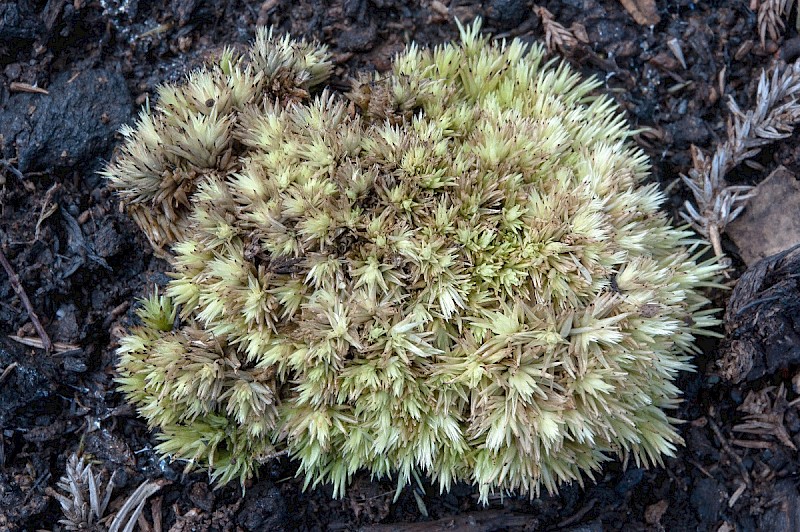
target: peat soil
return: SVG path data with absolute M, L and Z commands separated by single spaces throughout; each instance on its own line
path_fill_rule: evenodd
M 544 42 L 547 29 L 533 3 L 525 0 L 420 0 L 403 3 L 386 0 L 160 0 L 22 0 L 0 3 L 0 248 L 55 347 L 49 354 L 36 346 L 38 336 L 29 313 L 6 272 L 0 272 L 0 530 L 63 530 L 61 509 L 52 492 L 72 452 L 82 452 L 106 478 L 114 473 L 114 490 L 108 513 L 116 511 L 144 479 L 160 480 L 164 485 L 145 505 L 139 525 L 143 530 L 587 530 L 799 530 L 800 414 L 797 404 L 797 367 L 780 353 L 800 354 L 797 281 L 800 262 L 789 257 L 767 266 L 732 305 L 725 339 L 702 342 L 696 372 L 679 377 L 686 399 L 675 413 L 686 444 L 661 466 L 645 470 L 632 463 L 609 462 L 595 480 L 536 498 L 507 496 L 479 506 L 474 488 L 464 484 L 441 496 L 435 487 L 401 493 L 395 502 L 392 481 L 357 477 L 344 499 L 333 499 L 329 486 L 304 491 L 294 463 L 284 457 L 264 466 L 243 496 L 238 486 L 213 490 L 203 472 L 184 475 L 180 464 L 163 461 L 153 451 L 155 438 L 113 387 L 115 344 L 133 318 L 131 302 L 166 280 L 167 264 L 158 259 L 97 173 L 112 156 L 120 125 L 131 122 L 161 81 L 177 80 L 226 45 L 245 46 L 260 24 L 329 44 L 335 57 L 337 82 L 344 83 L 357 69 L 387 70 L 392 56 L 407 43 L 437 44 L 457 37 L 455 21 L 484 17 L 484 29 L 498 36 Z M 691 167 L 691 144 L 709 152 L 725 135 L 728 98 L 733 97 L 743 110 L 752 107 L 759 74 L 781 61 L 794 61 L 800 53 L 793 11 L 786 32 L 761 44 L 752 0 L 657 0 L 659 23 L 639 26 L 618 0 L 539 1 L 578 40 L 560 52 L 576 69 L 604 81 L 602 90 L 614 96 L 635 128 L 648 128 L 636 138 L 653 160 L 653 177 L 669 194 L 665 207 L 676 217 L 688 191 L 676 179 Z M 755 184 L 781 163 L 798 176 L 797 135 L 766 147 L 751 166 L 734 169 L 732 182 Z M 773 353 L 758 375 L 739 375 L 740 384 L 723 377 L 717 361 L 735 355 L 743 346 Z M 734 260 L 733 286 L 745 269 L 727 239 L 724 248 Z M 742 316 L 758 307 L 746 300 L 769 301 L 768 315 Z M 720 309 L 729 304 L 733 291 L 712 294 Z

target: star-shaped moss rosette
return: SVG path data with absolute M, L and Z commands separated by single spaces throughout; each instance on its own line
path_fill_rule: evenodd
M 325 47 L 274 35 L 272 30 L 260 29 L 248 55 L 242 56 L 227 48 L 215 63 L 190 74 L 184 84 L 166 84 L 159 88 L 154 113 L 147 104 L 140 114 L 136 127 L 125 127 L 120 131 L 125 138 L 119 155 L 104 173 L 127 206 L 130 213 L 158 252 L 186 236 L 184 232 L 194 193 L 201 182 L 213 178 L 225 178 L 239 169 L 238 158 L 243 152 L 236 138 L 240 113 L 247 105 L 258 105 L 267 100 L 287 103 L 307 100 L 311 89 L 325 82 L 331 73 L 332 67 Z
M 673 228 L 659 206 L 665 198 L 655 185 L 642 185 L 650 163 L 630 141 L 632 133 L 610 99 L 591 93 L 600 83 L 583 80 L 565 64 L 544 63 L 542 48 L 518 42 L 491 42 L 475 24 L 462 30 L 461 43 L 424 50 L 412 45 L 396 59 L 389 75 L 361 78 L 347 97 L 324 92 L 311 99 L 266 97 L 251 87 L 261 63 L 245 59 L 192 75 L 184 86 L 164 88 L 161 95 L 194 94 L 211 79 L 201 99 L 238 101 L 206 122 L 206 108 L 174 98 L 143 114 L 118 160 L 107 170 L 115 187 L 142 212 L 140 224 L 162 228 L 174 219 L 155 191 L 172 187 L 170 172 L 139 176 L 127 169 L 147 166 L 153 146 L 183 161 L 198 150 L 209 157 L 194 166 L 212 167 L 232 144 L 237 155 L 193 183 L 192 200 L 183 206 L 178 230 L 163 231 L 160 242 L 172 242 L 173 278 L 164 296 L 151 298 L 139 311 L 143 323 L 121 342 L 119 368 L 122 390 L 152 427 L 161 429 L 160 452 L 208 467 L 220 482 L 251 477 L 257 464 L 285 449 L 299 461 L 308 486 L 331 481 L 338 496 L 358 469 L 397 477 L 400 487 L 418 473 L 428 474 L 446 491 L 456 479 L 475 483 L 484 502 L 493 490 L 516 490 L 533 494 L 594 473 L 611 455 L 632 456 L 637 463 L 658 463 L 681 442 L 665 411 L 679 403 L 676 373 L 688 369 L 695 338 L 717 323 L 700 289 L 713 284 L 719 266 L 696 258 L 700 243 L 691 231 Z M 173 115 L 197 126 L 197 135 L 164 134 L 151 124 L 167 124 Z M 324 52 L 283 40 L 284 48 L 302 48 L 322 65 Z

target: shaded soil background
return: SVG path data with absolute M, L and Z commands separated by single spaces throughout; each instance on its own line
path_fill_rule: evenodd
M 259 25 L 275 25 L 280 31 L 330 44 L 336 62 L 335 83 L 342 86 L 357 69 L 384 71 L 406 43 L 436 44 L 458 37 L 453 17 L 466 21 L 482 15 L 486 32 L 540 42 L 546 33 L 532 3 L 522 0 L 467 1 L 313 0 L 290 1 L 130 0 L 24 0 L 0 3 L 0 245 L 58 350 L 51 355 L 9 337 L 36 338 L 27 311 L 3 272 L 0 281 L 0 530 L 61 529 L 59 504 L 44 491 L 62 476 L 68 455 L 80 450 L 116 480 L 111 512 L 146 478 L 168 482 L 143 511 L 150 530 L 571 530 L 800 530 L 798 487 L 800 426 L 791 360 L 771 365 L 756 378 L 736 384 L 720 378 L 715 360 L 738 339 L 736 327 L 729 327 L 725 341 L 703 341 L 696 373 L 680 376 L 685 401 L 676 413 L 686 445 L 660 467 L 644 470 L 633 464 L 609 463 L 595 480 L 535 499 L 507 496 L 481 508 L 474 489 L 464 484 L 443 495 L 430 485 L 420 495 L 429 516 L 425 518 L 410 487 L 395 501 L 392 481 L 357 477 L 344 500 L 334 500 L 328 487 L 304 491 L 293 463 L 284 457 L 264 466 L 243 497 L 237 486 L 213 490 L 202 472 L 183 476 L 181 465 L 162 460 L 151 451 L 156 439 L 113 389 L 114 345 L 132 319 L 131 301 L 166 281 L 167 264 L 157 258 L 96 173 L 112 155 L 120 125 L 130 122 L 161 81 L 177 80 L 226 45 L 246 45 Z M 539 1 L 563 25 L 586 39 L 565 51 L 565 59 L 584 74 L 597 76 L 637 128 L 650 128 L 636 139 L 653 160 L 653 178 L 669 191 L 668 209 L 675 217 L 688 192 L 674 180 L 691 167 L 690 144 L 710 152 L 725 133 L 726 99 L 732 96 L 744 110 L 752 105 L 759 73 L 779 60 L 794 61 L 800 53 L 800 41 L 791 27 L 779 41 L 760 44 L 751 1 L 658 0 L 659 24 L 640 27 L 617 0 Z M 775 263 L 748 295 L 757 297 L 774 285 L 785 300 L 771 299 L 772 331 L 787 352 L 800 353 L 799 325 L 796 316 L 800 260 Z M 760 168 L 738 167 L 730 178 L 735 183 L 755 184 L 781 163 L 798 176 L 797 135 L 769 146 L 755 159 Z M 760 434 L 743 434 L 734 428 L 761 412 L 764 425 Z M 725 249 L 734 259 L 732 286 L 744 270 L 731 243 Z M 667 46 L 674 38 L 683 50 L 685 68 Z M 731 291 L 712 295 L 720 309 L 729 304 Z M 753 334 L 766 327 L 758 318 L 750 324 Z

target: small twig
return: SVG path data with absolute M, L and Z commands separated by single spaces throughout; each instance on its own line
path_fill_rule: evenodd
M 709 426 L 717 437 L 723 450 L 732 458 L 737 465 L 739 470 L 742 475 L 743 479 L 748 486 L 751 485 L 751 480 L 748 471 L 744 466 L 741 458 L 733 449 L 723 434 L 719 426 L 712 418 L 710 412 L 708 418 L 707 416 Z
M 732 508 L 744 492 L 748 486 L 742 483 L 731 496 L 728 502 L 728 508 Z
M 598 500 L 592 499 L 572 516 L 565 519 L 558 523 L 557 526 L 559 528 L 563 528 L 571 525 L 580 521 L 586 514 L 592 510 Z
M 708 471 L 698 462 L 694 460 L 690 459 L 686 461 L 695 467 L 702 473 L 709 478 L 713 479 L 714 478 L 712 474 Z
M 25 307 L 30 319 L 40 338 L 44 349 L 48 355 L 52 349 L 52 343 L 50 339 L 39 320 L 27 295 L 19 280 L 19 278 L 1 249 L 0 250 L 0 262 L 8 275 L 10 284 Z
M 774 448 L 774 444 L 770 442 L 759 440 L 748 440 L 732 439 L 731 443 L 740 447 L 752 449 L 757 449 L 761 450 Z
M 154 532 L 162 532 L 162 508 L 163 496 L 160 496 L 151 500 L 151 515 L 153 519 L 153 528 Z
M 138 524 L 140 532 L 154 532 L 152 527 L 147 520 L 143 512 L 139 512 L 138 519 L 137 517 L 136 523 Z
M 0 159 L 0 163 L 3 167 L 9 171 L 16 177 L 22 181 L 25 181 L 25 176 L 15 167 L 8 161 L 4 159 Z

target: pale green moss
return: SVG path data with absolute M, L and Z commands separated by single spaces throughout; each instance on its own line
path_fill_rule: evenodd
M 250 61 L 225 59 L 221 65 L 192 75 L 184 86 L 163 88 L 156 114 L 143 113 L 120 158 L 107 169 L 111 182 L 136 209 L 137 219 L 158 246 L 172 242 L 174 277 L 165 296 L 142 307 L 143 325 L 122 341 L 119 367 L 122 390 L 153 427 L 162 428 L 160 452 L 207 466 L 220 481 L 249 478 L 259 462 L 284 449 L 299 460 L 308 485 L 331 481 L 338 496 L 358 469 L 396 477 L 402 486 L 418 471 L 433 477 L 445 491 L 458 479 L 475 483 L 484 501 L 490 492 L 505 489 L 531 493 L 592 474 L 609 455 L 632 456 L 637 463 L 657 463 L 681 442 L 665 411 L 679 402 L 675 374 L 688 368 L 695 337 L 716 324 L 699 289 L 712 283 L 718 266 L 692 257 L 695 235 L 672 227 L 658 208 L 664 198 L 655 185 L 641 186 L 650 163 L 629 140 L 631 132 L 610 99 L 593 94 L 597 81 L 583 81 L 564 64 L 544 64 L 541 47 L 487 40 L 476 25 L 462 30 L 462 43 L 425 51 L 413 45 L 395 61 L 391 74 L 358 80 L 348 100 L 326 92 L 308 101 L 306 90 L 323 82 L 329 71 L 323 52 L 285 40 L 273 51 L 261 32 Z M 307 61 L 280 90 L 295 97 L 275 99 L 263 72 L 295 60 L 301 48 Z M 163 161 L 201 176 L 188 187 L 175 187 Z M 179 329 L 164 328 L 175 320 L 172 305 L 180 306 Z M 173 117 L 197 130 L 186 136 Z M 208 96 L 213 113 L 195 103 Z

